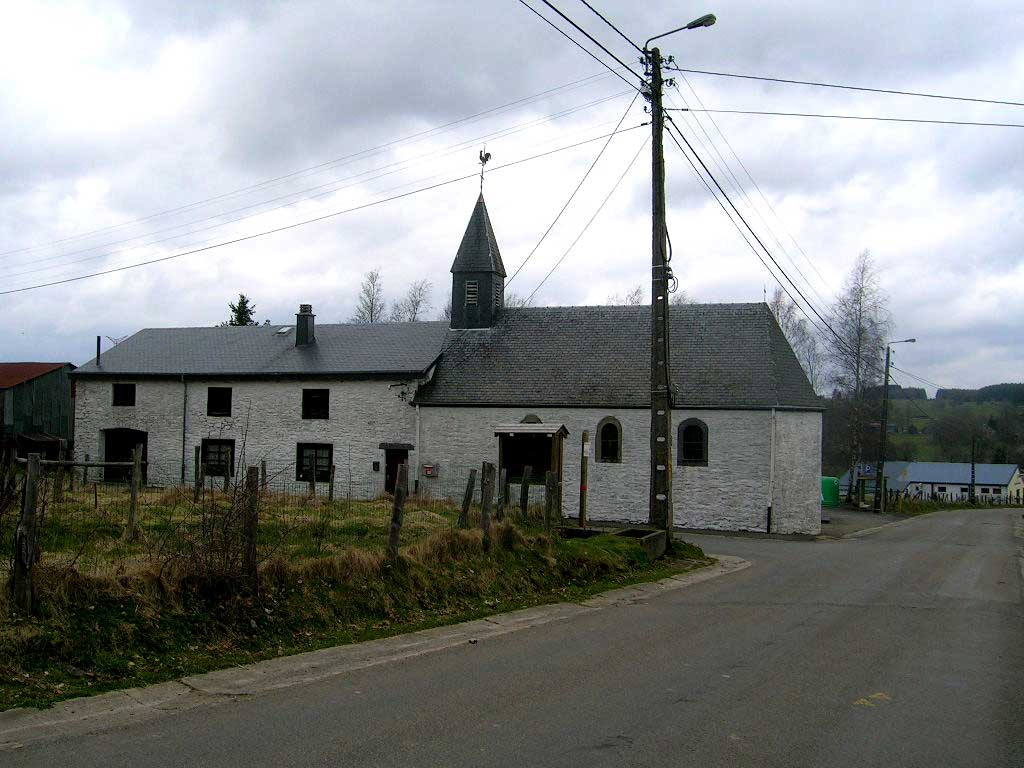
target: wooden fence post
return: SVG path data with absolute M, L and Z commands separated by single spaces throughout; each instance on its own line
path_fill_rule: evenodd
M 138 498 L 141 481 L 141 466 L 143 449 L 142 444 L 136 444 L 133 454 L 133 463 L 130 482 L 130 493 L 128 519 L 125 534 L 126 538 L 133 541 L 137 536 L 136 522 L 138 505 Z
M 267 476 L 267 466 L 266 461 L 264 458 L 260 463 L 260 482 L 261 492 L 266 492 L 268 483 Z
M 253 465 L 247 468 L 245 497 L 246 503 L 243 524 L 243 531 L 245 546 L 243 557 L 243 566 L 244 574 L 254 590 L 258 587 L 257 552 L 258 516 L 259 492 L 259 469 Z
M 98 510 L 98 483 L 94 481 L 93 483 L 94 499 L 94 510 Z
M 506 482 L 506 476 L 507 470 L 503 467 L 498 474 L 497 497 L 495 516 L 497 521 L 502 522 L 505 518 L 506 508 L 509 506 L 508 489 Z
M 588 462 L 590 446 L 589 441 L 589 432 L 585 430 L 582 432 L 581 455 L 580 490 L 579 507 L 579 528 L 587 528 L 587 506 Z
M 458 527 L 464 529 L 469 527 L 468 517 L 470 506 L 474 495 L 475 483 L 477 470 L 474 467 L 470 472 L 458 520 Z
M 336 468 L 333 463 L 330 468 L 330 473 L 328 489 L 328 501 L 333 502 L 334 498 L 335 476 L 336 472 Z
M 400 535 L 403 522 L 404 506 L 407 493 L 408 477 L 408 464 L 402 463 L 398 467 L 389 537 L 387 551 L 387 559 L 391 561 L 398 559 Z
M 226 466 L 224 470 L 223 483 L 223 492 L 226 493 L 229 491 L 230 487 L 231 467 Z
M 55 474 L 53 494 L 53 503 L 58 504 L 63 502 L 65 468 L 64 463 L 67 458 L 67 447 L 66 440 L 60 439 L 59 443 L 58 460 L 59 462 L 55 469 Z
M 198 504 L 203 484 L 201 456 L 201 446 L 196 445 L 194 449 L 194 484 L 193 503 Z
M 84 489 L 88 481 L 88 472 L 89 466 L 82 467 L 82 485 Z M 85 455 L 85 462 L 87 465 L 90 461 L 90 456 L 87 452 Z
M 491 544 L 491 517 L 495 478 L 495 472 L 493 464 L 484 461 L 483 466 L 483 474 L 481 480 L 481 525 L 483 532 L 483 546 L 485 551 L 489 551 Z
M 520 523 L 526 524 L 528 520 L 529 491 L 532 471 L 532 467 L 528 465 L 523 468 L 523 475 L 521 483 L 520 500 Z
M 36 510 L 40 469 L 40 454 L 31 452 L 28 457 L 24 483 L 24 491 L 22 511 L 15 533 L 15 543 L 12 593 L 15 607 L 27 614 L 32 612 L 34 599 L 34 587 L 32 575 L 32 569 L 36 559 L 36 542 L 37 538 L 36 523 Z
M 557 476 L 555 472 L 550 470 L 546 473 L 545 480 L 545 508 L 544 519 L 545 527 L 549 529 L 551 527 L 557 505 Z

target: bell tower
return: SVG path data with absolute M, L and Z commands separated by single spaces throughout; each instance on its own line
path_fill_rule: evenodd
M 482 192 L 477 201 L 451 269 L 452 277 L 451 316 L 450 327 L 454 329 L 491 328 L 497 322 L 504 304 L 504 283 L 506 275 L 498 246 L 483 197 Z

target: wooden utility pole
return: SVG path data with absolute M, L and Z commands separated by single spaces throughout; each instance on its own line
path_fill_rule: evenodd
M 889 382 L 890 358 L 891 349 L 887 344 L 886 349 L 883 388 L 882 408 L 880 430 L 878 458 L 876 469 L 875 488 L 873 503 L 873 509 L 875 513 L 885 513 L 885 499 L 883 490 L 884 480 L 884 466 L 886 458 L 887 436 L 887 421 Z
M 649 521 L 653 527 L 670 531 L 673 523 L 671 405 L 669 358 L 669 294 L 670 271 L 666 256 L 665 169 L 663 151 L 664 112 L 662 106 L 662 62 L 660 50 L 656 47 L 645 51 L 646 63 L 650 74 L 648 94 L 651 104 L 652 148 L 652 255 L 651 352 L 650 391 L 651 403 Z

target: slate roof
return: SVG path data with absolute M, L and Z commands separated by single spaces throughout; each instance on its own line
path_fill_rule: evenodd
M 448 329 L 448 322 L 430 322 L 367 324 L 318 324 L 315 328 L 315 343 L 307 347 L 295 347 L 295 326 L 156 328 L 142 330 L 102 354 L 100 369 L 93 359 L 74 371 L 78 376 L 123 374 L 177 376 L 183 375 L 226 376 L 333 375 L 383 374 L 414 375 L 425 372 L 437 357 Z M 279 328 L 290 328 L 286 334 L 279 333 Z
M 641 306 L 584 306 L 580 307 L 544 307 L 507 310 L 495 328 L 449 332 L 444 353 L 429 384 L 419 389 L 416 402 L 426 405 L 498 405 L 606 407 L 650 407 L 650 307 Z M 757 408 L 774 406 L 818 409 L 822 406 L 766 304 L 696 304 L 671 307 L 672 380 L 676 388 L 674 403 L 679 407 Z
M 6 362 L 0 364 L 0 389 L 12 387 L 71 364 L 64 362 Z
M 450 272 L 495 272 L 504 278 L 506 275 L 495 235 L 489 217 L 482 193 L 478 199 L 461 242 Z

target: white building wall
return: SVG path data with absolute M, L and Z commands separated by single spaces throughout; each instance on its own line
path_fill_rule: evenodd
M 410 403 L 415 389 L 399 381 L 363 380 L 327 381 L 261 380 L 208 380 L 188 380 L 184 448 L 187 483 L 191 478 L 195 448 L 205 438 L 234 439 L 237 465 L 256 465 L 266 459 L 270 479 L 295 483 L 296 447 L 299 442 L 332 443 L 338 483 L 352 481 L 365 485 L 383 485 L 384 451 L 378 446 L 383 442 L 415 443 L 415 410 Z M 137 379 L 135 407 L 112 407 L 112 382 L 82 379 L 76 383 L 76 456 L 103 457 L 102 429 L 122 426 L 148 432 L 149 482 L 177 482 L 182 472 L 182 427 L 185 386 L 181 381 Z M 302 388 L 326 388 L 330 390 L 329 419 L 301 419 Z M 231 417 L 207 417 L 207 387 L 229 385 L 232 389 Z M 377 474 L 371 469 L 374 461 L 381 463 Z M 415 452 L 410 452 L 410 461 L 415 462 Z
M 592 449 L 588 475 L 588 516 L 593 520 L 623 520 L 646 523 L 649 480 L 649 411 L 640 409 L 463 408 L 425 407 L 421 409 L 422 461 L 438 466 L 442 478 L 453 472 L 464 482 L 469 467 L 478 467 L 482 461 L 498 462 L 498 440 L 494 435 L 495 425 L 518 423 L 530 412 L 545 422 L 563 423 L 569 431 L 563 459 L 563 512 L 570 517 L 578 514 L 582 430 L 588 430 L 594 442 L 599 421 L 613 415 L 623 426 L 622 464 L 594 463 Z M 771 411 L 674 410 L 674 426 L 686 418 L 699 418 L 709 426 L 708 466 L 673 466 L 673 484 L 676 525 L 693 528 L 764 531 L 770 499 Z M 818 534 L 820 530 L 820 413 L 777 413 L 774 491 L 773 532 Z M 421 483 L 429 487 L 433 481 L 420 477 Z

